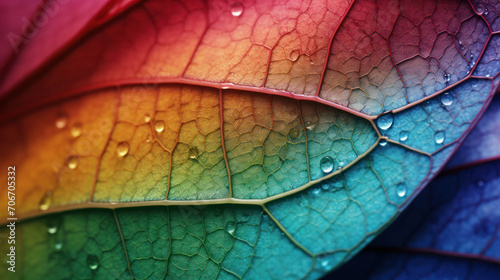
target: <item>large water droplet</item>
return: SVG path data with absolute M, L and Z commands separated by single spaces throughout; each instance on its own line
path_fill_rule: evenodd
M 382 139 L 379 141 L 379 145 L 383 147 L 387 145 L 387 143 L 388 143 L 386 139 Z
M 151 119 L 151 117 L 149 113 L 146 113 L 144 117 L 144 120 L 147 124 Z
M 69 156 L 66 161 L 67 164 L 70 169 L 74 169 L 78 166 L 79 160 L 78 156 Z
M 128 142 L 123 141 L 123 142 L 118 143 L 116 150 L 118 156 L 123 157 L 128 154 L 129 150 L 129 146 Z
M 392 113 L 388 113 L 381 116 L 377 119 L 377 125 L 381 130 L 385 130 L 389 129 L 392 125 L 393 124 L 394 118 Z
M 232 235 L 234 235 L 235 229 L 235 223 L 231 221 L 232 222 L 229 222 L 227 223 L 225 228 L 228 233 Z
M 320 162 L 320 167 L 322 171 L 326 174 L 332 172 L 334 168 L 334 161 L 331 157 L 327 156 L 325 157 L 323 157 Z
M 399 137 L 401 138 L 399 138 L 401 142 L 403 142 L 407 140 L 409 136 L 409 132 L 407 131 L 401 131 Z
M 443 143 L 445 139 L 445 132 L 443 131 L 437 131 L 434 136 L 434 139 L 437 144 L 443 144 Z
M 242 3 L 241 2 L 237 2 L 231 5 L 231 13 L 234 17 L 238 17 L 241 16 L 244 11 L 244 7 Z
M 52 192 L 48 191 L 47 191 L 40 201 L 39 204 L 39 209 L 43 211 L 47 210 L 50 206 L 52 201 Z
M 189 150 L 189 151 L 188 155 L 189 159 L 196 159 L 198 157 L 199 153 L 198 148 L 196 147 L 191 147 Z
M 476 10 L 477 14 L 481 15 L 483 14 L 485 9 L 485 5 L 481 2 L 476 5 Z
M 452 105 L 453 101 L 453 95 L 447 92 L 441 95 L 441 103 L 446 106 Z
M 290 58 L 292 61 L 296 61 L 297 60 L 299 56 L 299 52 L 297 50 L 293 50 L 290 54 Z
M 297 129 L 293 128 L 291 128 L 289 132 L 290 139 L 294 140 L 298 138 L 300 133 L 299 132 Z
M 165 125 L 164 121 L 163 121 L 160 120 L 155 122 L 155 130 L 159 133 L 160 133 L 165 130 Z
M 75 122 L 71 128 L 71 133 L 72 137 L 77 138 L 75 137 L 79 137 L 82 133 L 82 124 L 78 122 L 76 124 Z
M 407 189 L 405 184 L 399 184 L 396 188 L 396 192 L 399 197 L 405 197 L 406 195 Z
M 61 129 L 66 127 L 68 122 L 68 118 L 66 114 L 64 113 L 59 113 L 57 117 L 55 123 L 56 128 Z
M 87 258 L 87 264 L 90 269 L 95 270 L 99 267 L 99 260 L 97 256 L 92 254 L 89 254 Z

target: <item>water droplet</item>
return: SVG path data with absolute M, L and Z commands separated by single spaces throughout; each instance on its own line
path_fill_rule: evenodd
M 149 143 L 153 141 L 154 139 L 153 135 L 150 133 L 146 136 L 146 139 L 145 139 L 147 143 Z
M 62 240 L 59 239 L 55 241 L 55 246 L 54 246 L 56 250 L 61 250 L 63 246 L 63 244 Z
M 69 156 L 66 161 L 67 164 L 70 169 L 74 169 L 78 166 L 79 160 L 78 156 Z
M 451 75 L 449 74 L 445 74 L 444 77 L 445 82 L 448 83 L 451 79 Z
M 322 171 L 326 174 L 332 172 L 334 167 L 334 161 L 331 157 L 327 156 L 325 157 L 323 157 L 320 162 L 320 167 Z
M 400 141 L 403 142 L 407 140 L 409 136 L 409 132 L 407 131 L 401 131 L 399 137 L 400 137 Z
M 241 16 L 244 10 L 244 7 L 242 3 L 238 2 L 237 2 L 231 5 L 231 13 L 234 17 L 238 17 Z
M 480 187 L 484 186 L 485 182 L 482 180 L 478 180 L 476 184 L 479 188 Z
M 225 228 L 228 233 L 232 235 L 234 235 L 235 229 L 235 223 L 233 222 L 229 222 L 226 224 L 226 228 Z
M 47 232 L 50 234 L 55 234 L 57 232 L 58 228 L 58 220 L 54 219 L 49 219 L 47 222 Z
M 316 123 L 315 122 L 307 121 L 305 123 L 305 128 L 308 130 L 313 130 L 316 125 Z
M 453 102 L 453 98 L 452 94 L 451 94 L 447 92 L 446 92 L 441 95 L 441 103 L 446 106 L 448 106 L 452 104 Z
M 342 161 L 338 163 L 338 165 L 337 170 L 341 170 L 345 165 L 346 164 Z
M 331 260 L 325 258 L 321 258 L 317 260 L 320 266 L 323 271 L 330 271 L 334 266 Z
M 385 139 L 381 139 L 379 143 L 380 147 L 381 145 L 382 147 L 387 145 L 387 140 Z
M 116 150 L 118 156 L 123 157 L 128 154 L 129 150 L 129 146 L 128 142 L 123 141 L 123 142 L 118 143 Z
M 72 137 L 77 138 L 75 137 L 79 137 L 82 133 L 82 124 L 78 122 L 76 123 L 74 123 L 71 129 L 71 133 Z
M 39 209 L 43 211 L 47 210 L 50 206 L 52 201 L 52 192 L 49 191 L 45 193 L 45 194 L 40 201 L 39 205 Z
M 196 159 L 198 157 L 199 153 L 198 148 L 196 147 L 191 147 L 189 150 L 189 156 L 188 154 L 189 159 Z
M 321 187 L 323 190 L 328 191 L 330 189 L 330 185 L 327 183 L 323 183 Z
M 312 189 L 311 193 L 313 194 L 311 195 L 318 196 L 321 192 L 321 188 L 317 187 L 313 189 Z
M 299 56 L 299 52 L 297 50 L 293 50 L 290 54 L 290 58 L 292 61 L 296 61 L 297 60 Z
M 297 129 L 293 128 L 291 128 L 289 132 L 290 139 L 294 140 L 298 138 L 300 133 Z
M 95 270 L 99 267 L 99 261 L 98 257 L 92 254 L 87 256 L 87 264 L 90 269 Z
M 248 213 L 243 213 L 241 218 L 240 221 L 243 222 L 247 222 L 251 219 L 250 218 Z
M 394 120 L 393 114 L 392 113 L 388 113 L 381 116 L 377 119 L 377 125 L 380 129 L 385 130 L 389 129 L 392 125 Z
M 310 58 L 310 64 L 313 65 L 314 65 L 314 59 L 312 58 Z
M 434 139 L 437 144 L 443 144 L 445 139 L 445 132 L 443 131 L 437 131 L 434 136 Z
M 481 3 L 481 2 L 477 4 L 476 9 L 477 14 L 482 15 L 484 12 L 485 7 L 483 3 Z
M 484 13 L 483 13 L 485 16 L 488 15 L 489 11 L 487 7 L 484 9 Z
M 55 126 L 59 129 L 65 128 L 66 127 L 68 122 L 68 118 L 66 114 L 62 113 L 59 113 L 56 119 Z
M 165 125 L 164 121 L 163 121 L 160 120 L 155 122 L 155 130 L 159 133 L 160 133 L 165 130 Z
M 144 120 L 147 124 L 151 119 L 151 117 L 149 113 L 146 113 L 144 117 Z
M 406 195 L 407 189 L 405 184 L 399 184 L 396 188 L 396 192 L 399 197 L 405 197 Z

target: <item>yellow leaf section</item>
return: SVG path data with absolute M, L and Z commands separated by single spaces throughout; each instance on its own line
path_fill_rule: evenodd
M 16 200 L 16 214 L 40 209 L 44 210 L 51 206 L 85 202 L 89 199 L 100 157 L 112 128 L 116 105 L 117 90 L 103 90 L 101 92 L 71 100 L 33 113 L 13 121 L 0 127 L 0 151 L 1 156 L 0 163 L 1 169 L 6 171 L 0 173 L 1 182 L 7 182 L 7 167 L 15 165 L 16 169 L 16 188 L 15 192 Z M 3 192 L 0 196 L 0 204 L 7 206 L 7 196 Z M 7 214 L 3 211 L 2 216 Z

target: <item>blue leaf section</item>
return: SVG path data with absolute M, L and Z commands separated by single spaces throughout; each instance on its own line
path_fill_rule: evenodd
M 470 168 L 461 172 L 439 177 L 428 186 L 388 229 L 373 241 L 369 248 L 339 270 L 331 274 L 328 279 L 453 279 L 494 279 L 500 279 L 500 187 L 500 161 L 495 161 Z M 355 268 L 369 272 L 364 274 L 355 272 Z M 352 278 L 351 273 L 358 273 L 356 277 Z M 376 266 L 370 259 L 378 263 Z

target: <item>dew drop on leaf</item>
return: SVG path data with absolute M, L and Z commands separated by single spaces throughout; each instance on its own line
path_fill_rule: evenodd
M 400 141 L 403 142 L 407 140 L 409 135 L 409 132 L 407 131 L 401 131 L 399 137 L 400 137 Z
M 394 118 L 392 113 L 388 113 L 381 116 L 377 119 L 377 126 L 382 130 L 386 130 L 390 128 L 392 126 Z
M 98 257 L 92 254 L 87 256 L 87 264 L 90 269 L 95 270 L 99 267 L 99 261 Z
M 334 167 L 334 161 L 331 157 L 327 156 L 325 157 L 323 157 L 320 162 L 320 167 L 323 172 L 323 173 L 327 174 L 333 171 Z
M 434 139 L 437 144 L 443 144 L 443 143 L 445 139 L 445 135 L 444 131 L 437 131 L 435 134 Z
M 63 244 L 62 240 L 59 239 L 55 241 L 55 245 L 54 246 L 56 250 L 61 250 L 63 246 Z
M 484 13 L 485 9 L 485 7 L 483 3 L 481 2 L 477 4 L 476 9 L 477 14 L 482 15 Z
M 82 133 L 82 124 L 78 122 L 76 124 L 75 122 L 71 128 L 71 136 L 75 138 L 79 137 Z
M 381 139 L 379 143 L 380 147 L 381 145 L 382 147 L 387 145 L 387 140 L 385 139 Z
M 328 191 L 330 189 L 330 185 L 326 183 L 322 184 L 321 188 L 326 191 Z
M 308 122 L 305 122 L 305 128 L 308 130 L 313 130 L 316 125 L 316 123 L 310 121 L 306 121 Z
M 446 92 L 441 95 L 441 103 L 446 106 L 452 105 L 453 101 L 453 97 L 450 93 Z
M 191 147 L 189 150 L 189 156 L 188 154 L 189 159 L 196 159 L 198 157 L 199 153 L 198 148 L 196 147 Z
M 118 143 L 116 150 L 118 156 L 123 157 L 128 154 L 129 150 L 129 146 L 128 142 L 124 142 L 126 141 Z
M 297 60 L 299 56 L 299 52 L 297 50 L 293 50 L 290 54 L 290 58 L 292 61 L 296 61 Z
M 228 233 L 232 235 L 234 235 L 235 229 L 235 223 L 231 221 L 232 222 L 229 222 L 227 223 L 225 228 Z
M 67 164 L 70 169 L 74 169 L 78 166 L 79 160 L 78 156 L 69 156 L 66 161 Z
M 146 113 L 144 117 L 144 120 L 147 124 L 151 119 L 151 117 L 149 113 Z
M 231 5 L 231 14 L 235 17 L 237 17 L 241 16 L 244 10 L 244 7 L 242 3 L 241 2 L 237 2 Z
M 155 124 L 155 130 L 159 133 L 161 133 L 165 128 L 165 123 L 163 121 L 159 120 L 160 121 L 156 121 Z
M 444 74 L 444 76 L 443 76 L 446 83 L 448 83 L 451 79 L 451 75 L 449 74 Z
M 407 189 L 405 184 L 399 184 L 396 188 L 396 192 L 399 197 L 405 197 L 406 195 Z
M 50 234 L 55 234 L 57 232 L 58 228 L 58 224 L 57 220 L 51 219 L 50 218 L 47 222 L 47 232 Z
M 39 209 L 43 211 L 47 210 L 50 206 L 52 201 L 52 192 L 48 191 L 47 191 L 40 201 L 39 204 Z
M 66 114 L 64 113 L 59 113 L 57 117 L 55 123 L 56 128 L 61 129 L 65 128 L 66 127 L 68 122 L 68 118 Z

